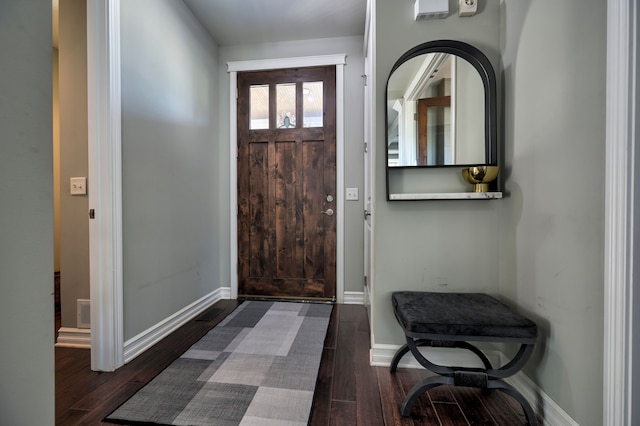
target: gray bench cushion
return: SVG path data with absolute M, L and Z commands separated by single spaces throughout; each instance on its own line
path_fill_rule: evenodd
M 478 293 L 448 293 L 403 291 L 392 293 L 392 299 L 395 315 L 407 334 L 414 335 L 423 334 L 433 336 L 450 336 L 481 337 L 485 340 L 507 341 L 511 339 L 535 339 L 537 335 L 537 327 L 535 323 L 524 317 L 489 295 Z

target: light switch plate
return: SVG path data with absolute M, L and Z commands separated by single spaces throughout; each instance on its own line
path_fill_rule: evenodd
M 70 180 L 70 195 L 87 195 L 86 177 L 71 177 Z
M 351 201 L 357 201 L 359 197 L 358 196 L 358 188 L 346 188 L 346 200 Z

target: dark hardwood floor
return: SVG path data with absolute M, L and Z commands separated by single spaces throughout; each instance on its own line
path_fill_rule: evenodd
M 428 375 L 424 370 L 400 369 L 394 374 L 390 374 L 387 368 L 369 366 L 369 327 L 365 307 L 356 305 L 335 305 L 329 327 L 320 368 L 310 425 L 489 425 L 521 425 L 526 423 L 522 410 L 516 401 L 500 392 L 485 392 L 476 389 L 441 386 L 430 391 L 417 402 L 410 417 L 401 417 L 399 408 L 406 392 L 417 382 Z M 212 307 L 213 311 L 189 322 L 149 350 L 115 372 L 108 373 L 90 371 L 90 351 L 82 349 L 56 348 L 56 425 L 77 425 L 110 424 L 101 420 L 130 397 L 213 327 L 238 305 L 236 301 L 221 301 Z

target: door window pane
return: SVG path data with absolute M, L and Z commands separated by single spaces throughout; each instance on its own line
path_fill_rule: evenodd
M 296 128 L 296 83 L 288 83 L 286 84 L 276 84 L 276 97 L 277 119 L 277 128 Z
M 303 83 L 303 127 L 323 127 L 323 81 L 317 82 L 307 82 Z
M 259 129 L 269 129 L 269 85 L 252 85 L 250 88 L 250 129 L 254 130 Z

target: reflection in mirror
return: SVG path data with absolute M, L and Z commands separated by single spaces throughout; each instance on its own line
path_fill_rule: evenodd
M 393 167 L 466 165 L 487 163 L 485 144 L 485 98 L 484 85 L 479 73 L 469 62 L 458 56 L 442 52 L 429 52 L 409 59 L 394 70 L 388 81 L 387 90 L 387 132 L 388 166 Z

